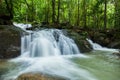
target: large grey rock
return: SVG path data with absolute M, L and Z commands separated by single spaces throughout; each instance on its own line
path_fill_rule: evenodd
M 20 43 L 21 45 L 21 40 L 20 29 L 19 29 L 14 26 L 9 26 L 5 25 L 7 26 L 3 25 L 5 26 L 0 26 L 0 59 L 7 59 L 16 57 L 20 55 L 20 45 L 21 47 Z

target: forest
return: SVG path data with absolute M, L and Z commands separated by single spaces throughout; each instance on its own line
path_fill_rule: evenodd
M 31 23 L 35 23 L 52 24 L 57 25 L 55 26 L 62 25 L 69 25 L 68 27 L 73 26 L 71 27 L 77 28 L 81 28 L 106 29 L 112 28 L 113 29 L 118 29 L 120 25 L 120 4 L 119 0 L 0 0 L 0 23 L 3 24 L 2 20 L 12 20 L 12 22 L 16 22 Z
M 120 0 L 0 0 L 0 80 L 120 80 Z

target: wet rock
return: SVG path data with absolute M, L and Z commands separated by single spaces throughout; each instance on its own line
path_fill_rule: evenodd
M 63 78 L 51 76 L 38 73 L 26 73 L 21 75 L 15 80 L 68 80 Z
M 120 35 L 119 37 L 120 31 L 114 30 L 112 30 L 100 31 L 99 30 L 97 31 L 93 33 L 94 32 L 88 32 L 91 34 L 89 35 L 93 42 L 97 43 L 104 47 L 115 48 L 120 49 L 120 40 L 119 42 L 120 38 Z
M 114 52 L 113 55 L 117 56 L 120 60 L 120 52 Z
M 54 31 L 53 33 L 53 37 L 54 36 L 56 41 L 58 42 L 59 40 L 59 36 L 60 38 L 59 33 L 60 32 Z
M 108 40 L 110 39 L 106 38 L 108 36 L 106 34 L 98 32 L 96 32 L 92 35 L 93 37 L 92 39 L 90 35 L 90 37 L 93 41 L 94 42 L 99 44 L 103 46 L 107 46 L 108 44 Z
M 20 48 L 21 40 L 20 29 L 19 29 L 14 26 L 9 26 L 11 25 L 7 26 L 8 25 L 4 26 L 0 26 L 0 59 L 7 59 L 16 57 L 20 55 Z
M 112 42 L 107 46 L 113 48 L 120 49 L 120 41 L 114 41 L 116 42 Z
M 86 39 L 86 36 L 81 34 L 79 34 L 76 32 L 70 30 L 69 32 L 68 30 L 68 35 L 74 40 L 78 47 L 80 51 L 80 52 L 85 53 L 86 52 L 90 52 L 92 49 L 92 47 Z

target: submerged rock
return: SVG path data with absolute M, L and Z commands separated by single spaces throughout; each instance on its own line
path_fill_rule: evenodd
M 38 73 L 26 73 L 21 75 L 15 80 L 68 80 L 63 78 L 51 76 Z
M 7 59 L 16 57 L 20 55 L 20 50 L 21 38 L 20 31 L 22 31 L 18 28 L 14 26 L 6 25 L 4 26 L 0 26 L 0 59 Z
M 114 52 L 113 55 L 117 56 L 120 60 L 120 52 Z

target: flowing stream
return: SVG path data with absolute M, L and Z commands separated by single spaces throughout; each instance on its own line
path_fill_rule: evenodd
M 106 50 L 100 51 L 98 49 L 102 50 L 102 47 L 96 47 L 94 48 L 95 44 L 90 40 L 88 38 L 88 40 L 93 47 L 95 50 L 85 55 L 81 54 L 80 51 L 74 41 L 68 37 L 64 35 L 62 31 L 57 29 L 43 29 L 45 30 L 31 31 L 27 31 L 30 33 L 27 35 L 23 35 L 21 38 L 21 56 L 20 56 L 17 58 L 10 60 L 7 62 L 3 62 L 4 64 L 4 66 L 0 67 L 3 71 L 0 71 L 1 72 L 0 80 L 14 80 L 20 75 L 24 73 L 31 73 L 29 72 L 35 73 L 39 73 L 48 74 L 52 76 L 56 76 L 64 78 L 67 80 L 119 80 L 120 72 L 119 66 L 120 67 L 119 63 L 120 63 L 118 60 L 114 60 L 112 55 L 112 51 L 118 51 L 114 49 L 107 49 L 106 47 Z M 9 66 L 9 67 L 6 66 L 10 65 Z M 113 72 L 113 76 L 112 74 Z
M 118 52 L 118 50 L 116 49 L 111 49 L 113 48 L 109 49 L 111 48 L 102 47 L 102 46 L 98 44 L 93 42 L 92 40 L 88 39 L 87 40 L 92 46 L 94 50 L 98 50 L 105 51 Z

